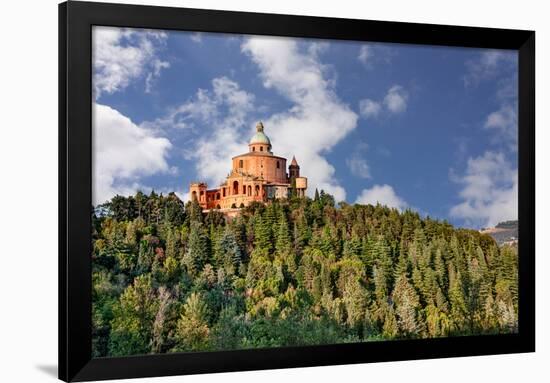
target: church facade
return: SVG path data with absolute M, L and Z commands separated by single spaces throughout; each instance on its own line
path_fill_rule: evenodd
M 287 159 L 273 154 L 270 139 L 264 132 L 264 125 L 260 121 L 256 127 L 256 132 L 249 142 L 249 148 L 248 152 L 232 158 L 231 170 L 225 181 L 217 189 L 209 189 L 207 184 L 203 182 L 194 182 L 190 184 L 190 197 L 197 200 L 204 210 L 215 209 L 236 209 L 244 207 L 255 201 L 262 202 L 278 198 L 287 198 L 294 186 L 297 196 L 304 196 L 307 188 L 307 177 L 300 177 L 300 168 L 294 156 L 287 170 Z

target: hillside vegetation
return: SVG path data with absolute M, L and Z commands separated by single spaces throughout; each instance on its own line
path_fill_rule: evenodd
M 137 354 L 324 344 L 403 338 L 417 338 L 517 332 L 518 291 L 517 254 L 515 247 L 498 247 L 492 238 L 473 230 L 456 229 L 447 223 L 421 217 L 412 211 L 401 212 L 383 206 L 336 204 L 330 195 L 321 192 L 313 199 L 293 199 L 253 205 L 243 209 L 240 216 L 228 222 L 215 210 L 203 216 L 197 203 L 184 204 L 173 194 L 163 196 L 138 194 L 132 197 L 115 197 L 109 203 L 96 207 L 93 214 L 93 356 L 119 356 Z

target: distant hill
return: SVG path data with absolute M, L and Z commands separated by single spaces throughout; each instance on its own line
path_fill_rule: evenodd
M 495 227 L 483 229 L 479 231 L 484 234 L 487 234 L 494 238 L 496 242 L 500 245 L 505 244 L 513 244 L 517 243 L 518 239 L 518 223 L 517 219 L 512 221 L 507 221 L 498 223 Z

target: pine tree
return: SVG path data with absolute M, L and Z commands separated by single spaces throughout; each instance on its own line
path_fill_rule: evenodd
M 116 197 L 107 204 L 95 207 L 93 216 L 92 281 L 92 352 L 95 357 L 183 351 L 322 344 L 364 340 L 508 333 L 518 331 L 518 256 L 516 246 L 499 246 L 486 235 L 467 229 L 454 229 L 448 222 L 422 218 L 410 210 L 403 212 L 383 206 L 339 203 L 336 207 L 333 197 L 320 190 L 314 200 L 308 198 L 276 200 L 244 207 L 238 216 L 227 220 L 219 213 L 202 214 L 199 203 L 189 201 L 183 210 L 176 195 L 139 194 L 134 197 Z
M 367 294 L 365 290 L 358 281 L 348 280 L 343 289 L 342 297 L 345 307 L 347 324 L 352 328 L 356 328 L 359 332 L 358 336 L 362 336 L 362 325 L 365 319 L 365 314 L 367 302 Z
M 270 256 L 272 255 L 273 246 L 272 233 L 272 229 L 269 221 L 265 218 L 260 215 L 256 217 L 254 228 L 254 245 L 256 250 L 262 252 Z
M 392 261 L 390 249 L 385 240 L 381 235 L 375 242 L 373 248 L 373 255 L 374 261 L 378 268 L 383 271 L 386 280 L 387 286 L 391 286 L 393 278 L 393 261 Z
M 178 258 L 179 254 L 179 235 L 177 231 L 175 230 L 170 229 L 168 232 L 167 238 L 166 239 L 166 243 L 165 247 L 166 249 L 165 253 L 167 257 Z
M 375 265 L 373 269 L 373 275 L 375 287 L 375 295 L 379 306 L 383 306 L 386 302 L 388 298 L 388 284 L 386 275 L 384 269 L 379 267 Z
M 210 329 L 207 322 L 208 308 L 200 294 L 192 293 L 187 299 L 183 307 L 183 311 L 177 323 L 176 333 L 176 337 L 179 343 L 176 348 L 177 351 L 198 351 L 207 349 L 208 345 Z
M 183 259 L 183 263 L 186 267 L 188 272 L 191 276 L 196 276 L 201 271 L 203 267 L 210 259 L 210 247 L 208 237 L 204 229 L 203 225 L 197 222 L 192 222 L 188 241 L 187 250 Z
M 201 223 L 203 222 L 203 218 L 202 209 L 197 199 L 192 199 L 187 205 L 186 210 L 188 210 L 189 211 L 188 216 L 190 223 L 190 224 L 197 223 Z
M 384 316 L 382 335 L 386 338 L 393 339 L 398 335 L 399 331 L 397 320 L 393 306 L 389 306 L 389 307 Z
M 276 253 L 281 256 L 287 255 L 291 252 L 292 248 L 292 240 L 289 232 L 288 225 L 284 212 L 280 216 L 276 233 L 276 241 L 275 245 Z
M 460 272 L 454 272 L 454 268 L 451 268 L 450 282 L 449 293 L 448 293 L 451 306 L 451 317 L 454 324 L 455 330 L 459 331 L 463 331 L 466 325 L 467 309 L 466 305 L 462 280 Z
M 410 274 L 411 265 L 407 251 L 407 246 L 405 245 L 403 240 L 401 240 L 400 244 L 398 257 L 397 262 L 394 272 L 394 278 L 397 279 L 400 275 L 404 275 L 409 276 Z
M 124 356 L 136 354 L 144 354 L 150 352 L 150 342 L 152 335 L 152 329 L 153 319 L 157 313 L 158 303 L 152 285 L 152 280 L 150 275 L 146 274 L 138 277 L 134 280 L 133 284 L 128 287 L 121 296 L 119 302 L 114 308 L 114 317 L 111 323 L 111 332 L 109 348 L 110 354 L 114 356 Z
M 437 248 L 435 252 L 434 264 L 434 268 L 439 286 L 446 291 L 448 287 L 447 269 L 444 257 L 441 248 Z
M 217 241 L 217 249 L 215 258 L 215 264 L 217 268 L 223 268 L 226 273 L 230 275 L 235 274 L 244 258 L 235 236 L 230 228 L 226 226 L 224 231 Z
M 362 243 L 360 239 L 356 233 L 354 232 L 349 240 L 344 241 L 343 250 L 343 257 L 358 257 L 361 255 L 362 249 Z
M 392 299 L 396 306 L 396 312 L 398 319 L 398 323 L 400 331 L 404 336 L 411 337 L 419 336 L 422 329 L 421 320 L 418 313 L 420 306 L 419 298 L 405 275 L 400 275 L 396 281 L 395 288 L 392 294 Z

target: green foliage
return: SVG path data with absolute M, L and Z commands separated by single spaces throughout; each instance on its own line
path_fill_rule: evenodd
M 208 234 L 202 223 L 197 222 L 192 222 L 190 228 L 190 232 L 187 245 L 187 250 L 182 260 L 182 262 L 185 266 L 189 274 L 193 277 L 199 274 L 203 267 L 210 260 L 210 243 Z
M 157 310 L 158 305 L 152 284 L 152 280 L 149 274 L 136 277 L 132 285 L 125 289 L 120 298 L 113 308 L 113 318 L 111 322 L 111 332 L 109 348 L 110 354 L 114 356 L 119 356 L 146 353 L 149 351 L 149 343 L 152 335 L 153 325 L 153 320 Z
M 175 350 L 179 351 L 187 350 L 196 351 L 207 349 L 210 330 L 207 322 L 208 308 L 199 293 L 192 293 L 187 299 L 183 307 L 183 311 L 177 323 L 176 333 L 176 337 L 179 343 Z
M 93 215 L 92 289 L 93 357 L 188 351 L 225 350 L 261 347 L 311 345 L 375 340 L 518 332 L 518 247 L 500 247 L 489 237 L 472 230 L 456 229 L 447 223 L 422 217 L 411 211 L 400 212 L 383 206 L 335 204 L 334 198 L 321 190 L 313 198 L 293 198 L 252 204 L 242 209 L 239 216 L 227 221 L 218 210 L 204 215 L 196 201 L 183 204 L 173 193 L 167 196 L 138 193 L 132 197 L 116 197 L 96 209 Z

